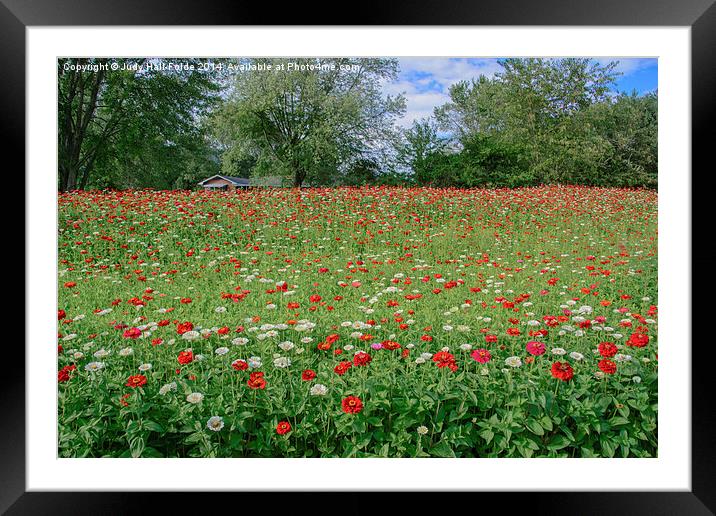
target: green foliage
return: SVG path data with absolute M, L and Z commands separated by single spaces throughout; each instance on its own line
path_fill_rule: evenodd
M 430 184 L 479 185 L 510 186 L 559 183 L 605 186 L 656 186 L 657 156 L 657 93 L 640 97 L 622 94 L 613 99 L 609 94 L 609 87 L 616 79 L 615 64 L 599 65 L 588 59 L 508 59 L 500 61 L 503 69 L 491 79 L 484 76 L 455 84 L 450 89 L 451 101 L 435 110 L 435 117 L 439 127 L 454 134 L 464 148 L 456 157 L 435 156 L 429 172 L 415 170 L 418 181 L 425 176 Z
M 216 73 L 202 66 L 205 60 L 185 59 L 181 62 L 195 67 L 191 70 L 162 69 L 161 65 L 167 64 L 165 59 L 58 59 L 58 96 L 59 190 L 83 189 L 89 187 L 138 187 L 173 188 L 215 171 L 217 158 L 211 148 L 201 121 L 216 105 L 221 87 Z
M 383 96 L 379 83 L 397 77 L 397 61 L 393 59 L 305 58 L 301 59 L 253 59 L 241 61 L 235 65 L 254 67 L 236 74 L 231 97 L 214 116 L 212 123 L 216 137 L 227 147 L 234 147 L 257 161 L 253 171 L 257 175 L 278 173 L 290 177 L 296 187 L 307 181 L 314 184 L 325 184 L 337 170 L 360 158 L 369 158 L 379 144 L 392 136 L 394 119 L 405 111 L 404 97 Z
M 420 170 L 416 174 L 416 183 L 442 187 L 510 187 L 533 184 L 525 164 L 526 160 L 524 151 L 519 145 L 503 142 L 492 136 L 477 134 L 467 138 L 461 151 L 452 153 L 443 151 L 433 152 L 426 157 Z

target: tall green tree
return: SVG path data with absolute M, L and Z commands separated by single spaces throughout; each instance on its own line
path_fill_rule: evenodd
M 168 67 L 165 59 L 117 59 L 71 58 L 58 60 L 58 188 L 63 191 L 85 188 L 93 180 L 125 186 L 149 183 L 167 187 L 177 179 L 163 175 L 173 169 L 162 165 L 168 156 L 179 156 L 189 143 L 196 152 L 197 143 L 204 141 L 200 128 L 201 120 L 217 102 L 220 88 L 215 71 L 205 67 L 206 61 L 193 59 L 181 60 L 186 67 Z M 150 180 L 143 179 L 147 173 L 156 175 Z M 101 178 L 94 176 L 101 165 Z M 181 161 L 175 161 L 175 171 Z
M 603 65 L 590 59 L 573 58 L 555 59 L 531 59 L 506 59 L 498 61 L 503 69 L 492 78 L 482 77 L 453 85 L 450 90 L 451 101 L 435 110 L 435 115 L 440 127 L 453 133 L 463 143 L 478 135 L 489 136 L 492 143 L 499 142 L 520 147 L 526 153 L 531 171 L 529 175 L 545 182 L 563 181 L 570 173 L 572 151 L 577 143 L 571 130 L 573 118 L 593 105 L 606 102 L 609 98 L 610 88 L 618 75 L 614 70 L 617 64 L 613 62 Z
M 424 118 L 414 121 L 410 128 L 402 130 L 402 138 L 398 141 L 397 160 L 399 166 L 412 172 L 417 182 L 429 182 L 433 172 L 429 169 L 431 155 L 444 151 L 447 145 L 447 138 L 441 135 L 434 119 L 430 118 Z
M 259 59 L 243 60 L 236 66 L 244 66 L 236 75 L 232 95 L 213 119 L 215 134 L 224 146 L 256 159 L 254 174 L 284 175 L 290 178 L 294 186 L 300 186 L 305 182 L 324 182 L 327 173 L 345 167 L 360 159 L 374 159 L 386 140 L 392 137 L 395 119 L 405 111 L 405 99 L 401 96 L 383 96 L 381 83 L 397 78 L 397 59 L 341 58 Z

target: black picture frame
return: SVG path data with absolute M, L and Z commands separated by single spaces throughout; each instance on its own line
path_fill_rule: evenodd
M 716 261 L 706 249 L 697 254 L 695 245 L 714 232 L 709 227 L 710 189 L 702 183 L 714 173 L 705 169 L 714 165 L 708 159 L 711 150 L 716 90 L 716 64 L 712 56 L 716 46 L 716 7 L 713 0 L 641 0 L 571 1 L 567 0 L 467 2 L 457 0 L 397 2 L 376 2 L 369 0 L 355 6 L 354 12 L 323 22 L 327 25 L 445 25 L 521 26 L 562 25 L 585 26 L 682 26 L 691 28 L 692 118 L 692 276 L 683 280 L 692 282 L 693 306 L 707 301 L 714 286 L 713 272 Z M 6 168 L 8 183 L 17 183 L 16 170 L 25 170 L 24 155 L 25 118 L 25 29 L 30 26 L 95 25 L 313 25 L 333 9 L 324 9 L 320 15 L 302 8 L 301 12 L 283 11 L 264 3 L 243 4 L 228 1 L 164 0 L 134 0 L 119 2 L 107 0 L 0 0 L 0 97 L 3 137 L 0 141 L 3 157 L 18 157 L 15 169 Z M 692 368 L 692 488 L 691 492 L 479 493 L 479 507 L 491 501 L 511 511 L 522 507 L 534 514 L 711 514 L 716 512 L 714 435 L 713 366 L 710 358 L 712 339 L 699 339 L 685 334 L 685 346 L 691 338 Z M 25 493 L 25 356 L 13 357 L 12 366 L 3 368 L 0 428 L 0 511 L 10 514 L 122 514 L 148 511 L 147 493 Z M 201 494 L 154 493 L 163 513 L 183 512 L 193 499 L 205 503 Z M 373 509 L 374 499 L 355 493 L 344 495 L 341 512 L 359 512 Z M 424 493 L 410 497 L 423 509 L 446 510 L 445 498 Z M 292 493 L 290 505 L 318 511 L 316 499 L 307 493 Z M 236 503 L 232 494 L 204 493 L 212 497 L 212 504 Z M 259 502 L 263 512 L 278 504 L 273 493 L 269 502 Z M 244 497 L 239 510 L 250 510 Z M 698 329 L 694 315 L 693 328 Z

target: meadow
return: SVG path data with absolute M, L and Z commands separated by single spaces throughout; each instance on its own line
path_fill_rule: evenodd
M 515 189 L 399 188 L 392 187 L 267 189 L 227 192 L 131 190 L 60 193 L 58 208 L 58 453 L 60 457 L 653 457 L 657 455 L 657 194 L 653 190 L 547 186 Z

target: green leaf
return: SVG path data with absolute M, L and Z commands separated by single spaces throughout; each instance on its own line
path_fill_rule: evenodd
M 614 456 L 615 452 L 615 448 L 613 444 L 606 440 L 602 440 L 601 443 L 602 449 L 607 457 L 611 458 Z
M 443 441 L 432 447 L 431 452 L 434 455 L 438 457 L 449 458 L 455 458 L 456 456 L 454 452 L 448 443 Z
M 535 420 L 531 419 L 526 422 L 526 424 L 527 428 L 532 432 L 537 435 L 540 436 L 544 435 L 544 430 L 540 424 Z
M 133 458 L 137 458 L 141 456 L 145 446 L 144 438 L 140 437 L 136 437 L 130 441 L 130 453 Z
M 145 420 L 144 422 L 143 420 L 143 425 L 146 429 L 160 433 L 164 433 L 164 429 L 161 425 L 154 421 L 149 420 Z
M 548 450 L 555 451 L 567 447 L 570 443 L 567 438 L 559 434 L 552 437 L 552 438 L 547 446 Z
M 612 426 L 616 426 L 628 424 L 631 422 L 629 420 L 623 417 L 616 416 L 611 419 L 610 422 Z

